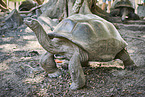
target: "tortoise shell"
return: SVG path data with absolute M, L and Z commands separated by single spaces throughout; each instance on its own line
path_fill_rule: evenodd
M 75 14 L 77 15 L 73 15 L 65 19 L 58 24 L 54 30 L 53 35 L 54 33 L 54 37 L 59 38 L 63 38 L 67 39 L 73 43 L 77 45 L 83 49 L 88 52 L 92 59 L 94 57 L 92 56 L 97 56 L 97 61 L 108 61 L 114 59 L 115 55 L 124 48 L 125 48 L 127 44 L 120 35 L 118 31 L 114 26 L 113 24 L 96 15 L 90 14 L 83 15 L 81 14 Z
M 115 1 L 112 5 L 112 8 L 118 8 L 125 7 L 130 8 L 134 10 L 134 8 L 132 2 L 128 0 L 117 0 L 119 1 Z

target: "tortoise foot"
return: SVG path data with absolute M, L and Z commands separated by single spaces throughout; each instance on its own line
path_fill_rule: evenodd
M 63 73 L 59 70 L 58 70 L 55 72 L 47 75 L 51 78 L 55 78 L 61 75 Z
M 126 66 L 125 69 L 132 71 L 136 69 L 138 67 L 134 65 L 132 66 Z
M 80 85 L 79 85 L 73 82 L 70 87 L 71 90 L 76 90 L 81 88 L 84 87 L 85 84 L 80 83 L 82 84 Z

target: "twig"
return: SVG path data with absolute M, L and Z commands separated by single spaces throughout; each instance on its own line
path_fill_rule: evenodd
M 43 6 L 41 5 L 31 8 L 29 11 L 19 11 L 19 14 L 28 14 L 37 9 Z
M 145 78 L 145 77 L 143 77 L 137 81 L 134 85 L 136 85 Z
M 145 41 L 144 39 L 140 38 L 127 36 L 126 38 L 129 38 L 141 40 Z

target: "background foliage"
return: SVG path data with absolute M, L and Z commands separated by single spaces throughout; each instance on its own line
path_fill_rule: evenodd
M 8 0 L 9 1 L 17 2 L 24 1 L 26 0 Z M 7 2 L 7 0 L 6 0 L 3 1 Z

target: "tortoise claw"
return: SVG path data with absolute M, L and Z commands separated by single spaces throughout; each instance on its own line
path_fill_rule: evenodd
M 77 84 L 73 82 L 70 87 L 71 90 L 75 90 L 80 89 L 85 86 L 84 84 L 80 85 Z
M 63 73 L 59 70 L 58 70 L 55 72 L 47 75 L 51 78 L 55 78 L 61 75 Z
M 132 71 L 136 69 L 138 67 L 134 65 L 132 66 L 127 66 L 124 68 L 130 71 Z

